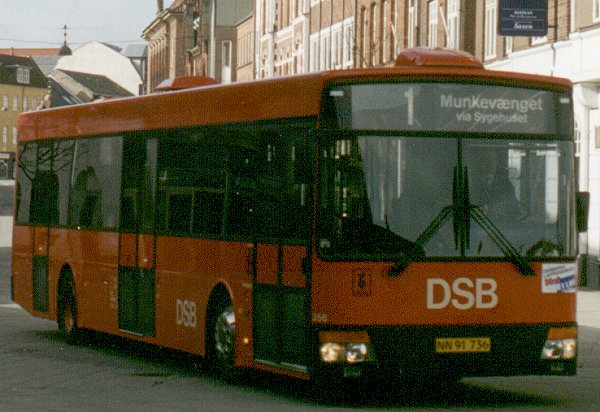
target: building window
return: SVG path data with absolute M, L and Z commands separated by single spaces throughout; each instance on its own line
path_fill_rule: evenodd
M 365 67 L 365 62 L 366 48 L 367 38 L 366 33 L 368 26 L 366 7 L 362 7 L 360 16 L 361 22 L 360 20 L 361 25 L 360 42 L 360 54 L 359 58 L 360 60 L 359 67 Z
M 447 6 L 448 34 L 448 47 L 455 49 L 460 49 L 460 17 L 459 0 L 448 0 Z
M 416 14 L 414 2 L 416 0 L 410 0 L 409 3 L 408 15 L 407 30 L 407 46 L 410 48 L 415 46 L 415 35 L 414 37 L 416 18 Z
M 438 25 L 437 4 L 437 0 L 429 1 L 429 5 L 428 36 L 428 47 L 437 47 L 437 33 Z
M 492 59 L 496 57 L 496 43 L 497 21 L 497 0 L 486 0 L 485 21 L 485 40 L 484 55 L 485 59 Z
M 318 35 L 311 37 L 310 44 L 310 51 L 309 72 L 313 72 L 317 71 L 318 63 L 318 58 L 317 60 L 318 53 L 318 47 L 319 43 L 318 39 Z
M 30 82 L 30 68 L 18 67 L 17 70 L 17 82 L 23 84 L 29 84 Z
M 331 69 L 331 45 L 330 41 L 331 41 L 329 34 L 323 34 L 321 38 L 321 44 L 320 67 L 321 70 L 327 70 Z
M 505 39 L 505 55 L 508 55 L 513 52 L 513 37 L 511 36 L 507 36 L 503 39 Z
M 353 39 L 354 36 L 353 31 L 353 23 L 351 19 L 349 23 L 344 29 L 345 36 L 344 45 L 344 67 L 351 67 L 353 63 L 353 50 L 354 46 Z
M 595 22 L 600 21 L 600 0 L 593 0 L 593 21 Z
M 18 96 L 13 96 L 13 110 L 14 112 L 18 112 L 19 110 L 19 101 Z
M 547 42 L 548 38 L 547 36 L 543 36 L 539 37 L 532 37 L 531 40 L 531 44 L 532 46 L 535 45 L 545 44 Z
M 343 56 L 342 29 L 341 25 L 338 25 L 332 29 L 331 45 L 332 53 L 332 68 L 337 69 L 341 68 Z
M 222 83 L 230 83 L 232 79 L 232 42 L 228 40 L 222 42 Z
M 13 141 L 13 145 L 15 145 L 16 147 L 17 141 L 17 133 L 18 135 L 17 128 L 15 127 L 13 127 L 12 131 Z
M 3 138 L 3 144 L 6 145 L 7 145 L 8 141 L 8 128 L 9 127 L 5 126 L 3 128 L 3 134 L 2 132 Z
M 389 38 L 388 40 L 389 23 L 388 0 L 383 0 L 381 7 L 381 21 L 382 19 L 381 28 L 382 35 L 381 42 L 381 52 L 380 50 L 381 58 L 381 62 L 385 64 L 386 58 L 386 53 L 388 49 L 388 44 Z
M 378 26 L 377 5 L 372 2 L 370 10 L 371 15 L 369 39 L 370 42 L 369 47 L 370 59 L 369 59 L 371 67 L 377 65 L 377 44 L 379 40 L 377 35 L 378 31 Z

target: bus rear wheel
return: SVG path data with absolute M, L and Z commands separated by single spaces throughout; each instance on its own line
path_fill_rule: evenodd
M 68 343 L 76 343 L 80 337 L 81 333 L 77 321 L 77 311 L 74 280 L 70 274 L 68 274 L 60 281 L 58 300 L 58 327 Z

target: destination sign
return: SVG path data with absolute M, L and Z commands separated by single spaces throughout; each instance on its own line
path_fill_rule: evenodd
M 330 92 L 335 110 L 337 127 L 359 130 L 409 130 L 442 131 L 488 132 L 545 135 L 565 134 L 571 126 L 568 122 L 571 103 L 569 96 L 548 91 L 488 85 L 433 83 L 391 83 L 386 84 L 364 84 L 338 87 Z M 566 124 L 562 124 L 560 119 L 565 119 Z

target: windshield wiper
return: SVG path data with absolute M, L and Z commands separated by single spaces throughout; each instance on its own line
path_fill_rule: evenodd
M 534 276 L 535 272 L 529 263 L 510 242 L 506 236 L 496 227 L 490 218 L 486 216 L 482 210 L 477 206 L 471 205 L 470 210 L 470 214 L 473 219 L 490 237 L 494 243 L 498 246 L 503 253 L 519 270 L 523 274 L 527 276 Z
M 441 211 L 420 236 L 416 239 L 415 244 L 422 249 L 451 217 L 453 221 L 455 248 L 460 251 L 462 257 L 466 257 L 466 251 L 470 249 L 470 225 L 471 219 L 477 223 L 499 248 L 508 260 L 514 264 L 523 275 L 532 276 L 536 274 L 529 263 L 510 242 L 508 238 L 502 233 L 489 217 L 485 215 L 479 206 L 470 203 L 470 199 L 468 187 L 468 171 L 466 167 L 462 168 L 457 166 L 454 171 L 453 190 L 453 205 L 444 207 Z

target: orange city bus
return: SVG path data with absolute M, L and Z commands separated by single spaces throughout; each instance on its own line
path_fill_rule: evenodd
M 225 85 L 208 81 L 206 86 L 25 113 L 19 117 L 18 168 L 13 244 L 12 297 L 34 316 L 55 320 L 69 341 L 85 328 L 204 356 L 217 371 L 231 373 L 243 366 L 308 379 L 366 378 L 372 375 L 415 378 L 540 374 L 575 375 L 577 354 L 576 287 L 577 194 L 574 173 L 573 113 L 570 81 L 563 79 L 486 70 L 474 57 L 451 51 L 416 48 L 403 51 L 394 67 L 334 71 Z

